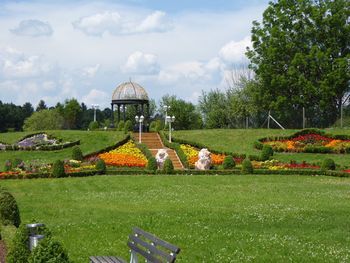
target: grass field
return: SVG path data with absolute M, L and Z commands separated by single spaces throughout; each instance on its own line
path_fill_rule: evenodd
M 349 262 L 350 258 L 350 189 L 350 178 L 284 176 L 166 176 L 98 176 L 86 178 L 47 179 L 25 180 L 5 180 L 0 183 L 11 191 L 18 201 L 23 223 L 36 221 L 46 223 L 56 238 L 63 242 L 71 258 L 77 263 L 87 262 L 89 255 L 120 255 L 128 259 L 127 237 L 133 226 L 139 226 L 182 248 L 178 262 Z
M 201 143 L 212 149 L 220 151 L 226 151 L 244 154 L 260 155 L 260 151 L 254 148 L 254 142 L 261 138 L 271 136 L 278 136 L 291 135 L 298 130 L 254 129 L 214 129 L 210 130 L 202 130 L 180 131 L 175 131 L 172 137 Z M 321 163 L 326 158 L 332 158 L 337 164 L 345 166 L 350 166 L 350 154 L 323 154 L 301 153 L 275 153 L 273 158 L 285 162 L 293 160 L 300 162 L 305 161 L 312 163 Z M 346 129 L 328 129 L 326 133 L 337 134 L 341 134 L 350 135 L 350 130 Z
M 57 138 L 61 138 L 64 141 L 73 141 L 80 140 L 80 147 L 84 154 L 87 154 L 117 143 L 118 141 L 122 140 L 126 135 L 122 132 L 89 131 L 80 131 L 66 130 L 64 131 L 47 131 L 48 134 L 51 134 Z M 62 150 L 52 151 L 0 151 L 0 171 L 3 170 L 4 163 L 8 159 L 19 158 L 25 161 L 38 160 L 47 163 L 53 162 L 58 159 L 67 159 L 71 158 L 72 149 L 71 147 Z M 0 141 L 11 144 L 16 142 L 28 134 L 34 133 L 32 132 L 17 132 L 13 133 L 0 133 Z

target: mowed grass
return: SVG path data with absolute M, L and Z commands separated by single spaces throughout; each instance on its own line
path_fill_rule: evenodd
M 272 136 L 284 136 L 292 134 L 299 130 L 288 130 L 266 129 L 213 129 L 209 130 L 199 130 L 177 131 L 173 132 L 173 137 L 203 144 L 212 149 L 220 151 L 227 151 L 242 154 L 255 155 L 259 155 L 260 151 L 254 148 L 254 142 L 261 138 Z M 285 162 L 289 162 L 293 160 L 300 162 L 305 161 L 311 163 L 321 164 L 324 159 L 331 158 L 338 164 L 344 166 L 350 166 L 350 154 L 323 154 L 301 153 L 275 153 L 273 158 Z M 341 134 L 350 135 L 350 130 L 346 129 L 327 129 L 326 132 L 333 134 Z
M 182 248 L 178 262 L 350 262 L 350 178 L 286 176 L 251 176 L 160 176 L 98 176 L 87 178 L 46 179 L 26 180 L 7 180 L 0 183 L 14 194 L 18 202 L 23 222 L 43 222 L 52 230 L 55 237 L 62 242 L 75 262 L 87 262 L 90 255 L 120 255 L 128 259 L 129 254 L 126 242 L 133 226 L 138 226 Z
M 84 154 L 88 154 L 112 145 L 123 139 L 126 135 L 122 132 L 112 131 L 114 132 L 98 131 L 86 131 L 63 130 L 59 131 L 47 131 L 46 133 L 50 134 L 57 138 L 63 139 L 63 141 L 73 141 L 80 140 L 80 147 Z M 38 160 L 44 163 L 51 163 L 58 159 L 67 159 L 71 158 L 72 152 L 72 147 L 71 147 L 55 151 L 0 151 L 0 171 L 3 170 L 4 164 L 7 159 L 19 158 L 26 162 L 27 161 L 29 162 L 34 160 Z M 0 142 L 12 144 L 16 142 L 25 136 L 34 132 L 15 132 L 13 133 L 0 133 Z

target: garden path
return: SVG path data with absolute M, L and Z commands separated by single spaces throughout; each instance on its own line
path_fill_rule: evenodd
M 159 149 L 166 149 L 170 159 L 174 165 L 174 169 L 179 170 L 183 170 L 184 168 L 180 160 L 175 151 L 171 149 L 164 146 L 162 142 L 158 133 L 151 132 L 149 133 L 142 133 L 142 143 L 146 145 L 150 150 L 153 156 L 155 156 Z M 133 136 L 136 140 L 137 142 L 139 134 L 134 132 Z

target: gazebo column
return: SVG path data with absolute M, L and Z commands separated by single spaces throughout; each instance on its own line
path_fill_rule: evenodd
M 120 121 L 120 104 L 117 104 L 117 107 L 118 111 L 117 109 L 118 115 L 118 124 Z
M 126 110 L 125 105 L 124 103 L 122 107 L 123 107 L 123 120 L 125 123 L 126 116 L 126 112 L 125 108 Z
M 144 104 L 142 102 L 141 107 L 141 113 L 144 117 Z

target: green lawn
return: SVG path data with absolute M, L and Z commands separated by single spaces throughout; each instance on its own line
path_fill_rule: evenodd
M 117 143 L 125 137 L 125 134 L 122 132 L 88 131 L 83 131 L 66 130 L 62 131 L 47 131 L 48 134 L 51 134 L 57 138 L 60 138 L 64 141 L 73 141 L 80 140 L 80 147 L 84 154 L 87 154 Z M 25 161 L 38 160 L 42 161 L 47 163 L 52 162 L 58 159 L 67 159 L 71 158 L 72 147 L 61 150 L 53 151 L 0 151 L 0 171 L 3 170 L 3 166 L 6 160 L 14 158 L 19 158 Z M 15 143 L 26 135 L 34 132 L 16 132 L 14 133 L 0 133 L 0 141 L 7 143 Z
M 220 151 L 226 151 L 251 155 L 259 155 L 261 151 L 254 149 L 254 142 L 261 138 L 271 136 L 278 136 L 291 135 L 298 130 L 257 129 L 214 129 L 210 130 L 201 130 L 175 131 L 172 137 L 201 143 L 213 149 Z M 312 163 L 321 163 L 326 158 L 332 158 L 337 164 L 345 166 L 350 166 L 350 154 L 322 154 L 300 153 L 276 153 L 273 158 L 284 162 L 288 162 L 292 160 L 295 160 L 299 162 L 306 161 Z M 328 129 L 327 132 L 333 134 L 343 134 L 350 135 L 350 130 L 346 129 Z
M 87 262 L 89 255 L 120 255 L 128 258 L 127 238 L 133 226 L 138 226 L 182 248 L 178 262 L 345 262 L 350 261 L 350 178 L 285 176 L 162 176 L 98 176 L 86 178 L 47 179 L 25 180 L 1 180 L 0 185 L 7 187 L 14 195 L 18 201 L 23 223 L 34 221 L 46 223 L 56 238 L 63 242 L 73 260 L 78 263 Z

